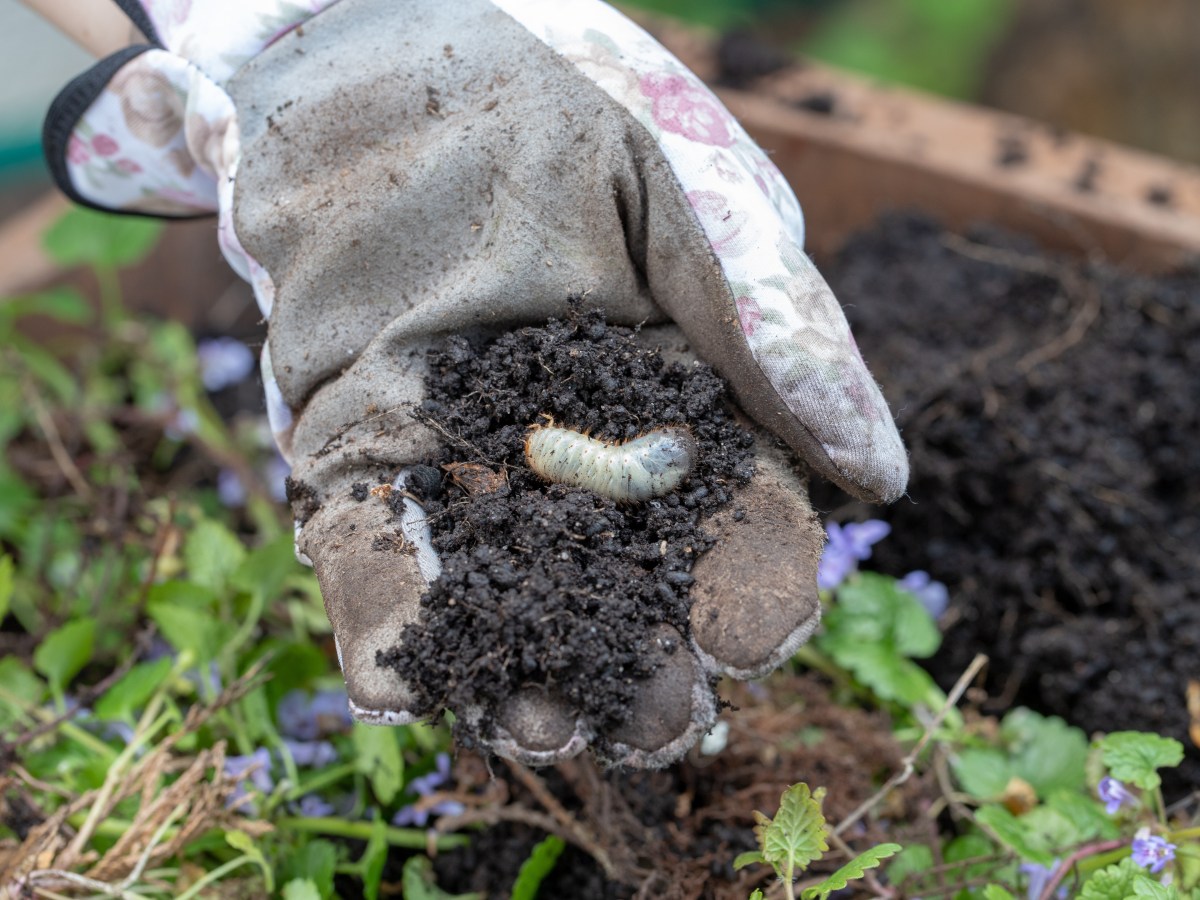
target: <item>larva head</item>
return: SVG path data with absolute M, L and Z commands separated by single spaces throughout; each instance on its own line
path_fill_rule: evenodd
M 646 452 L 643 458 L 643 466 L 652 474 L 678 473 L 680 478 L 691 470 L 698 458 L 698 444 L 688 428 L 679 426 L 671 426 L 650 431 L 638 441 L 650 440 L 646 446 Z

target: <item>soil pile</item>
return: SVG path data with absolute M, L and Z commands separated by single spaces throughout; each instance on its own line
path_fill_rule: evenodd
M 630 330 L 608 325 L 595 311 L 567 321 L 512 332 L 485 344 L 453 336 L 431 359 L 428 396 L 417 416 L 448 437 L 429 465 L 450 475 L 424 501 L 444 570 L 423 600 L 422 620 L 406 629 L 397 649 L 381 657 L 423 695 L 422 713 L 481 705 L 486 713 L 480 729 L 486 735 L 495 707 L 523 685 L 550 685 L 601 732 L 622 723 L 639 680 L 648 676 L 646 636 L 654 625 L 667 622 L 687 634 L 690 570 L 696 558 L 713 544 L 700 524 L 706 515 L 732 500 L 734 486 L 753 476 L 752 436 L 736 424 L 724 406 L 725 384 L 705 365 L 666 364 L 656 349 L 639 344 Z M 528 428 L 546 417 L 603 441 L 624 442 L 659 426 L 688 426 L 698 446 L 698 462 L 678 489 L 645 503 L 622 505 L 586 490 L 545 482 L 526 467 L 523 447 Z
M 989 228 L 954 237 L 921 217 L 894 217 L 848 243 L 828 276 L 895 413 L 912 457 L 909 497 L 886 510 L 855 507 L 827 486 L 814 493 L 814 504 L 840 517 L 881 516 L 895 527 L 871 564 L 898 575 L 920 560 L 950 586 L 953 604 L 944 649 L 933 665 L 943 684 L 951 682 L 979 649 L 992 656 L 991 685 L 997 710 L 1019 702 L 1062 717 L 1088 730 L 1136 729 L 1158 731 L 1184 740 L 1192 754 L 1180 774 L 1195 782 L 1200 775 L 1196 749 L 1188 740 L 1188 683 L 1200 678 L 1200 405 L 1200 272 L 1150 279 L 1097 264 L 1078 264 L 1048 257 L 1019 238 Z

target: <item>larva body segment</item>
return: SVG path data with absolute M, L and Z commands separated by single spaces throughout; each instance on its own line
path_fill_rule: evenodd
M 592 438 L 580 432 L 551 424 L 532 426 L 525 440 L 525 456 L 530 469 L 546 480 L 584 488 L 619 502 L 642 502 L 667 493 L 679 486 L 694 464 L 697 456 L 697 444 L 688 429 L 676 427 L 659 428 L 624 443 L 609 443 Z

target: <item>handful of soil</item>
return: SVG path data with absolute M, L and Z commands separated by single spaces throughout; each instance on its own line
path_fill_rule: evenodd
M 498 705 L 527 684 L 552 688 L 601 734 L 623 723 L 638 683 L 653 673 L 645 645 L 652 626 L 667 622 L 687 637 L 691 565 L 714 543 L 700 522 L 733 498 L 733 488 L 753 477 L 752 435 L 736 424 L 726 405 L 726 386 L 706 364 L 665 363 L 660 353 L 636 341 L 631 330 L 608 325 L 597 311 L 479 342 L 453 336 L 431 354 L 427 398 L 415 415 L 447 438 L 427 465 L 446 474 L 423 501 L 444 571 L 425 595 L 420 621 L 405 628 L 394 650 L 379 656 L 379 665 L 394 668 L 420 696 L 419 714 L 481 706 L 480 734 L 460 733 L 460 742 L 489 736 Z M 530 428 L 548 416 L 558 424 L 615 444 L 633 439 L 658 426 L 687 426 L 696 443 L 698 460 L 677 489 L 643 503 L 622 505 L 588 490 L 544 481 L 526 466 L 523 443 Z

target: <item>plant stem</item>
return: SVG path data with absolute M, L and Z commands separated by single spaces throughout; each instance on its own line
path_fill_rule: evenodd
M 274 823 L 279 829 L 305 833 L 315 833 L 366 841 L 370 839 L 374 827 L 368 822 L 353 822 L 333 817 L 282 817 Z M 388 827 L 384 833 L 389 845 L 420 850 L 425 849 L 429 843 L 425 830 Z M 463 835 L 443 835 L 436 838 L 434 843 L 438 850 L 447 850 L 467 845 L 470 839 Z
M 99 296 L 103 323 L 110 328 L 120 322 L 124 314 L 121 288 L 116 268 L 109 266 L 96 265 L 93 270 L 99 286 Z
M 1060 864 L 1046 884 L 1038 900 L 1052 900 L 1059 885 L 1066 877 L 1078 862 L 1090 856 L 1124 847 L 1127 843 L 1127 839 L 1122 838 L 1086 845 L 1078 849 Z
M 199 892 L 210 884 L 215 882 L 230 872 L 247 864 L 256 865 L 257 861 L 250 855 L 246 854 L 232 860 L 213 870 L 196 882 L 184 893 L 178 896 L 176 900 L 191 900 L 191 898 L 199 896 Z
M 342 765 L 323 770 L 307 781 L 299 782 L 284 794 L 284 799 L 288 801 L 295 800 L 305 795 L 321 789 L 329 785 L 334 784 L 354 774 L 357 765 L 353 763 L 347 763 Z

